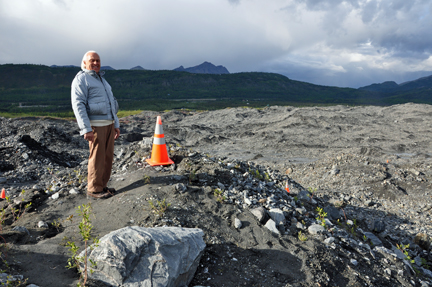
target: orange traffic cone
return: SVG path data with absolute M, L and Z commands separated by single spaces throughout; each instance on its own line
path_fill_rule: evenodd
M 174 163 L 168 156 L 162 125 L 161 117 L 157 115 L 157 121 L 155 129 L 154 139 L 153 143 L 152 152 L 151 158 L 145 160 L 152 166 L 161 165 L 165 165 L 174 164 Z
M 285 189 L 289 194 L 290 192 L 288 182 L 287 180 Z
M 1 199 L 5 199 L 6 195 L 5 189 L 3 188 L 1 192 L 0 197 Z

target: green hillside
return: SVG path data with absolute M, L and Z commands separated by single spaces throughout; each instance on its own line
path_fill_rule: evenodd
M 341 104 L 359 105 L 363 104 L 384 105 L 411 101 L 428 103 L 432 102 L 423 89 L 418 96 L 411 94 L 405 90 L 400 94 L 387 94 L 373 91 L 315 85 L 289 79 L 281 74 L 256 72 L 215 75 L 216 74 L 196 74 L 185 72 L 162 70 L 155 71 L 143 70 L 111 70 L 106 72 L 105 77 L 111 85 L 114 93 L 120 104 L 121 108 L 126 110 L 139 109 L 160 110 L 177 108 L 213 109 L 237 106 L 264 106 L 270 104 L 290 105 Z M 0 66 L 0 111 L 6 112 L 37 111 L 62 112 L 71 110 L 70 101 L 70 85 L 79 68 L 72 68 L 62 67 L 52 68 L 41 65 L 19 65 L 8 64 Z

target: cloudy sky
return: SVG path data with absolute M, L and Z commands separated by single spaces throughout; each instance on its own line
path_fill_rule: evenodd
M 79 65 L 83 54 L 90 49 L 98 51 L 102 59 L 102 65 L 109 65 L 116 69 L 128 69 L 137 65 L 154 70 L 196 66 L 205 61 L 224 66 L 232 73 L 253 71 L 276 72 L 295 80 L 324 85 L 355 88 L 375 83 L 393 80 L 398 83 L 432 75 L 432 0 L 121 0 L 0 0 L 0 64 L 11 63 L 26 63 L 50 65 Z

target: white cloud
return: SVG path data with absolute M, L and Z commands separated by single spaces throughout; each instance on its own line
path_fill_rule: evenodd
M 372 81 L 388 80 L 393 76 L 403 80 L 407 77 L 432 71 L 431 61 L 432 39 L 429 35 L 432 24 L 432 2 L 428 0 L 263 0 L 172 0 L 156 1 L 124 0 L 70 0 L 0 0 L 0 63 L 11 63 L 74 64 L 78 65 L 83 53 L 90 49 L 98 51 L 101 55 L 103 65 L 110 65 L 116 68 L 128 68 L 138 65 L 151 69 L 172 69 L 181 65 L 187 67 L 197 65 L 205 61 L 226 66 L 231 72 L 250 71 L 275 71 L 303 81 L 321 84 L 351 86 L 367 85 Z

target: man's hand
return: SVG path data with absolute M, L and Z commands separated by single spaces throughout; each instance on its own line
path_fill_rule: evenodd
M 114 138 L 115 140 L 118 139 L 118 138 L 120 134 L 120 129 L 118 128 L 113 129 L 115 130 L 115 134 Z
M 90 142 L 93 142 L 94 140 L 94 134 L 92 130 L 91 132 L 89 132 L 85 134 L 84 135 L 84 139 Z

